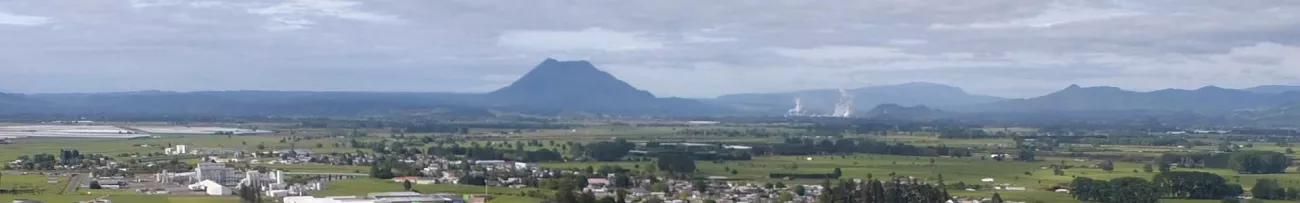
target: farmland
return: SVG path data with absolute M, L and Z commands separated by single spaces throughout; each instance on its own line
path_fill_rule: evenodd
M 1039 151 L 1040 156 L 1032 161 L 996 160 L 988 157 L 993 154 L 1017 152 L 1018 141 L 1010 138 L 944 139 L 931 132 L 889 132 L 881 134 L 848 134 L 837 139 L 863 139 L 895 144 L 934 148 L 947 147 L 975 150 L 974 156 L 913 156 L 859 153 L 796 155 L 760 155 L 748 160 L 697 160 L 694 177 L 722 176 L 731 181 L 759 184 L 770 183 L 820 185 L 824 179 L 772 179 L 769 174 L 816 174 L 842 170 L 841 179 L 880 179 L 893 176 L 933 181 L 942 179 L 949 185 L 957 184 L 982 187 L 972 191 L 953 189 L 950 194 L 968 197 L 990 197 L 996 192 L 1006 200 L 1032 202 L 1080 202 L 1069 195 L 1050 190 L 1066 185 L 1077 176 L 1103 180 L 1124 177 L 1152 178 L 1156 173 L 1144 171 L 1144 166 L 1163 153 L 1214 153 L 1215 147 L 1146 146 L 1113 144 L 1061 144 L 1059 152 Z M 582 157 L 569 152 L 572 146 L 621 139 L 643 147 L 648 143 L 724 143 L 748 145 L 781 144 L 791 134 L 799 134 L 803 131 L 782 127 L 760 126 L 724 126 L 644 127 L 595 125 L 571 130 L 544 130 L 513 132 L 507 129 L 473 129 L 470 136 L 433 133 L 395 133 L 380 129 L 355 130 L 346 138 L 332 136 L 348 130 L 319 128 L 293 129 L 292 134 L 280 129 L 279 133 L 234 135 L 193 135 L 173 134 L 152 138 L 130 139 L 84 139 L 60 138 L 18 139 L 0 149 L 0 161 L 10 161 L 20 156 L 38 153 L 55 153 L 74 146 L 83 153 L 95 153 L 111 155 L 160 152 L 165 146 L 186 145 L 192 149 L 212 148 L 251 151 L 267 151 L 289 149 L 306 149 L 318 153 L 371 153 L 370 148 L 345 146 L 349 141 L 382 142 L 435 136 L 439 141 L 408 146 L 416 149 L 453 146 L 517 149 L 506 145 L 528 142 L 544 143 L 516 147 L 528 151 L 544 149 L 562 152 L 566 158 L 574 159 Z M 148 196 L 131 192 L 81 191 L 77 194 L 57 197 L 47 194 L 9 196 L 13 198 L 33 198 L 57 201 L 85 200 L 107 195 L 113 200 L 156 202 L 232 202 L 234 198 L 178 196 Z M 1219 175 L 1247 190 L 1261 179 L 1276 179 L 1283 187 L 1300 187 L 1300 178 L 1294 166 L 1279 174 L 1241 174 L 1228 169 L 1174 167 L 1174 171 L 1201 171 Z M 328 189 L 316 192 L 313 196 L 355 195 L 403 190 L 401 183 L 372 179 L 349 179 L 330 183 Z M 544 168 L 578 171 L 607 166 L 618 166 L 636 173 L 652 173 L 656 163 L 648 159 L 623 159 L 611 161 L 580 161 L 539 163 Z M 371 167 L 316 164 L 261 164 L 250 165 L 295 172 L 368 173 Z M 491 202 L 535 202 L 541 199 L 523 193 L 552 195 L 554 190 L 489 187 L 489 193 L 499 196 Z M 428 193 L 479 194 L 484 187 L 453 185 L 415 185 L 412 190 Z M 690 130 L 746 131 L 753 129 L 784 135 L 768 136 L 681 133 Z M 1283 152 L 1288 149 L 1273 142 L 1239 142 L 1247 150 Z M 36 176 L 5 176 L 5 184 L 46 180 Z M 1115 160 L 1113 170 L 1106 171 L 1096 166 L 1107 159 L 1092 156 L 1121 157 L 1125 160 Z M 990 132 L 1034 132 L 1026 128 L 985 128 Z M 994 190 L 989 188 L 1003 185 L 1021 186 L 1026 190 Z M 1166 199 L 1161 202 L 1217 202 L 1217 200 L 1188 200 Z M 1215 137 L 1199 136 L 1190 139 L 1214 142 Z M 58 192 L 66 182 L 46 186 Z M 1062 174 L 1055 174 L 1054 165 L 1065 166 Z M 182 162 L 193 164 L 198 158 L 183 158 Z M 135 159 L 130 156 L 118 156 L 122 160 Z

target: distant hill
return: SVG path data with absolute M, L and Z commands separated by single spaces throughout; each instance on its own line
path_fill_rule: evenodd
M 136 92 L 57 94 L 33 94 L 32 97 L 48 101 L 51 106 L 41 111 L 49 113 L 71 113 L 166 114 L 199 115 L 347 115 L 385 113 L 394 111 L 457 107 L 464 108 L 472 95 L 447 93 L 397 93 L 375 92 L 319 92 L 297 91 L 212 91 L 190 92 L 142 91 Z
M 885 104 L 894 104 L 908 106 L 922 105 L 940 108 L 971 105 L 1005 100 L 1005 98 L 990 96 L 970 94 L 959 88 L 941 84 L 916 82 L 896 85 L 865 87 L 848 90 L 854 97 L 854 105 L 859 113 L 865 111 L 870 107 Z M 763 112 L 770 114 L 783 113 L 794 106 L 794 98 L 800 98 L 807 109 L 813 112 L 828 113 L 833 110 L 834 104 L 839 101 L 840 94 L 836 89 L 819 89 L 792 92 L 774 93 L 758 93 L 725 95 L 706 101 L 713 104 L 726 105 L 750 111 Z
M 111 113 L 116 114 L 193 115 L 302 115 L 335 116 L 389 114 L 449 114 L 455 116 L 493 116 L 491 112 L 553 116 L 565 114 L 582 115 L 709 115 L 728 112 L 726 108 L 706 105 L 696 100 L 673 98 L 657 98 L 651 93 L 637 89 L 607 73 L 599 70 L 587 61 L 561 61 L 547 59 L 513 84 L 490 93 L 342 92 L 282 91 L 210 91 L 188 92 L 151 91 L 96 93 L 46 94 L 20 95 L 0 94 L 0 110 L 16 108 L 21 101 L 24 112 L 78 114 Z M 46 105 L 34 107 L 28 104 L 36 101 Z
M 951 117 L 953 114 L 936 109 L 932 109 L 926 106 L 922 105 L 907 107 L 895 104 L 881 104 L 861 115 L 864 117 L 880 119 L 903 120 L 931 120 Z
M 23 113 L 31 111 L 34 108 L 44 105 L 44 102 L 31 98 L 25 95 L 20 94 L 0 93 L 0 114 L 11 113 Z
M 657 98 L 649 92 L 638 89 L 608 73 L 597 69 L 592 63 L 585 61 L 560 61 L 553 59 L 547 59 L 512 84 L 487 94 L 487 97 L 504 105 L 554 109 L 641 115 L 668 114 L 693 114 L 700 115 L 725 111 L 721 108 L 709 106 L 694 100 L 674 98 Z
M 1300 86 L 1282 85 L 1265 85 L 1245 89 L 1244 90 L 1252 92 L 1261 93 L 1266 93 L 1271 94 L 1282 93 L 1292 91 L 1300 91 Z
M 1050 111 L 1110 111 L 1143 110 L 1187 111 L 1202 112 L 1224 112 L 1233 110 L 1259 108 L 1266 108 L 1293 101 L 1300 100 L 1300 92 L 1276 94 L 1258 93 L 1246 90 L 1228 89 L 1212 86 L 1192 90 L 1169 89 L 1147 92 L 1129 91 L 1114 87 L 1083 87 L 1072 85 L 1063 90 L 1043 96 L 1025 99 L 1015 99 L 968 107 L 958 109 L 968 111 L 1015 112 Z

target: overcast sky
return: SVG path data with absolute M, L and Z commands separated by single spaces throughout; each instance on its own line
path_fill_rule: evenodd
M 220 0 L 0 0 L 0 91 L 27 93 L 157 90 L 335 90 L 457 92 L 486 92 L 506 85 L 549 56 L 563 60 L 588 60 L 625 81 L 660 96 L 709 97 L 730 93 L 787 91 L 804 89 L 854 87 L 915 82 L 931 82 L 958 86 L 975 93 L 1011 97 L 1030 97 L 1052 92 L 1073 84 L 1088 86 L 1106 85 L 1138 90 L 1173 88 L 1192 89 L 1207 85 L 1238 88 L 1267 84 L 1300 84 L 1300 1 L 1286 0 L 1079 0 L 927 0 L 855 1 L 653 0 L 649 1 L 471 0 Z

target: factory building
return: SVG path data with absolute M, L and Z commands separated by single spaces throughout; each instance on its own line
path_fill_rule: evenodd
M 224 163 L 199 163 L 195 169 L 195 176 L 194 182 L 200 182 L 206 180 L 210 180 L 224 186 L 231 187 L 240 184 L 241 179 L 245 177 L 238 174 L 235 169 L 227 167 Z

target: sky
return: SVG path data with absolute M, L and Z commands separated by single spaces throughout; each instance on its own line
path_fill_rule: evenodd
M 138 91 L 265 90 L 462 92 L 486 92 L 505 86 L 545 59 L 586 60 L 637 87 L 661 96 L 704 98 L 733 93 L 772 92 L 927 82 L 954 85 L 973 93 L 1007 97 L 1035 97 L 1071 86 L 1114 86 L 1132 90 L 1193 89 L 1208 85 L 1235 88 L 1277 84 L 1300 85 L 1300 1 L 1286 0 L 925 0 L 808 1 L 804 0 L 656 0 L 652 1 L 516 0 L 92 0 L 0 0 L 0 92 L 29 93 Z

